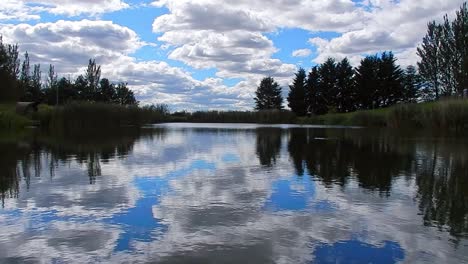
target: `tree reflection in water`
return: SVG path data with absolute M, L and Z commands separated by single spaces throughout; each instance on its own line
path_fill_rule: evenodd
M 289 136 L 288 151 L 298 175 L 302 175 L 306 172 L 330 187 L 334 185 L 344 186 L 352 179 L 356 179 L 360 187 L 372 191 L 376 191 L 385 196 L 390 196 L 392 192 L 392 186 L 396 178 L 403 177 L 408 181 L 414 179 L 418 188 L 417 197 L 425 225 L 438 227 L 449 231 L 453 237 L 468 237 L 468 161 L 467 142 L 461 139 L 450 139 L 416 136 L 407 136 L 399 135 L 393 131 L 372 131 L 337 129 L 312 129 L 294 128 L 289 130 Z
M 68 164 L 75 162 L 87 167 L 87 171 L 89 178 L 89 183 L 94 184 L 97 177 L 102 176 L 101 163 L 105 164 L 114 159 L 125 159 L 132 150 L 135 143 L 142 138 L 164 137 L 166 131 L 160 128 L 156 129 L 137 129 L 129 128 L 116 131 L 101 131 L 98 133 L 86 133 L 50 135 L 38 133 L 32 136 L 0 142 L 0 168 L 2 172 L 0 176 L 0 197 L 3 204 L 6 198 L 17 198 L 20 191 L 18 186 L 21 179 L 25 181 L 27 190 L 29 189 L 31 174 L 39 178 L 45 176 L 40 174 L 44 165 L 49 167 L 49 177 L 54 178 L 55 169 L 60 164 Z

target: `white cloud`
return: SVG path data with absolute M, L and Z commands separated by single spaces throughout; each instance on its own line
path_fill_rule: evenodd
M 34 25 L 23 24 L 13 25 L 6 25 L 0 29 L 0 33 L 4 36 L 5 42 L 18 42 L 22 51 L 30 52 L 31 63 L 42 63 L 44 73 L 49 64 L 54 64 L 59 75 L 73 78 L 85 72 L 85 67 L 89 58 L 96 58 L 97 63 L 102 65 L 102 76 L 108 78 L 112 81 L 121 81 L 128 82 L 131 89 L 135 91 L 137 97 L 143 104 L 152 103 L 167 103 L 173 110 L 184 109 L 246 109 L 251 108 L 252 89 L 256 88 L 256 84 L 252 84 L 250 89 L 230 88 L 224 85 L 222 79 L 215 79 L 211 78 L 201 81 L 194 79 L 190 73 L 161 61 L 140 61 L 131 56 L 136 50 L 148 44 L 141 41 L 136 33 L 132 30 L 109 21 L 92 21 L 88 20 L 74 21 L 60 21 L 53 23 L 41 23 Z M 260 66 L 250 65 L 258 71 L 263 70 Z M 249 45 L 257 46 L 255 38 Z
M 21 21 L 30 20 L 36 20 L 40 18 L 40 16 L 36 14 L 43 9 L 39 7 L 32 7 L 26 6 L 23 2 L 15 0 L 2 0 L 0 3 L 0 21 L 5 20 L 9 20 L 16 19 Z
M 50 13 L 64 15 L 74 16 L 82 14 L 90 14 L 94 15 L 99 14 L 117 11 L 122 9 L 129 8 L 128 4 L 121 0 L 82 0 L 78 1 L 74 0 L 21 0 L 26 3 L 31 4 L 39 4 L 47 6 Z
M 309 49 L 298 49 L 300 50 L 296 50 L 292 52 L 292 56 L 295 57 L 307 57 L 311 55 L 312 51 Z
M 259 80 L 267 75 L 274 77 L 284 88 L 290 83 L 297 66 L 284 62 L 275 55 L 282 47 L 277 47 L 267 34 L 290 28 L 301 28 L 317 36 L 324 31 L 339 33 L 338 37 L 328 38 L 312 37 L 309 41 L 317 50 L 314 62 L 322 62 L 328 57 L 342 58 L 348 57 L 355 66 L 365 54 L 371 54 L 385 50 L 393 50 L 402 65 L 412 64 L 416 61 L 415 48 L 425 32 L 428 20 L 442 18 L 443 14 L 453 12 L 461 4 L 455 0 L 424 0 L 417 2 L 408 0 L 394 1 L 371 0 L 356 2 L 349 0 L 318 0 L 314 1 L 300 0 L 287 1 L 283 0 L 254 1 L 244 0 L 229 2 L 218 0 L 161 0 L 152 3 L 153 7 L 167 7 L 168 13 L 157 17 L 153 24 L 153 31 L 158 34 L 161 50 L 167 51 L 167 58 L 185 63 L 195 69 L 215 69 L 215 76 L 204 80 L 194 79 L 190 71 L 171 66 L 168 62 L 137 59 L 133 53 L 142 47 L 156 44 L 142 42 L 135 31 L 108 21 L 58 21 L 54 23 L 23 24 L 13 25 L 3 24 L 0 30 L 7 42 L 19 43 L 22 50 L 30 50 L 33 63 L 54 64 L 62 74 L 74 76 L 82 72 L 88 58 L 93 57 L 103 66 L 104 73 L 114 79 L 127 80 L 143 102 L 165 102 L 178 108 L 236 108 L 247 109 L 253 106 L 252 97 Z M 41 12 L 49 12 L 60 16 L 97 15 L 131 7 L 126 2 L 118 0 L 75 1 L 43 0 L 5 0 L 0 2 L 0 21 L 40 19 Z M 312 56 L 312 49 L 294 50 L 291 55 L 296 58 Z M 222 80 L 233 78 L 242 80 L 232 87 L 227 87 Z
M 356 63 L 363 55 L 376 53 L 382 51 L 394 51 L 404 65 L 413 64 L 417 61 L 416 51 L 416 47 L 426 32 L 428 22 L 435 19 L 440 21 L 445 13 L 452 13 L 460 7 L 460 2 L 456 0 L 443 1 L 439 0 L 427 0 L 419 1 L 403 0 L 398 2 L 388 1 L 368 1 L 364 3 L 370 8 L 369 15 L 363 21 L 364 26 L 358 29 L 343 32 L 342 36 L 329 40 L 318 38 L 313 38 L 308 41 L 317 47 L 319 55 L 313 60 L 319 63 L 324 61 L 328 57 L 350 57 L 352 62 Z
M 128 8 L 130 7 L 130 5 L 121 0 L 83 0 L 79 1 L 71 0 L 2 0 L 0 3 L 0 21 L 5 20 L 20 20 L 24 21 L 29 20 L 37 20 L 41 17 L 40 12 L 48 12 L 57 15 L 76 16 L 84 14 L 89 15 L 95 15 L 112 12 Z

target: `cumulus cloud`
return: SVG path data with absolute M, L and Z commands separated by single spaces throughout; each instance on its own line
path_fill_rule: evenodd
M 171 66 L 169 62 L 149 60 L 145 61 L 134 54 L 142 47 L 155 44 L 142 42 L 134 30 L 108 21 L 59 21 L 52 23 L 40 23 L 40 16 L 44 11 L 60 16 L 97 15 L 131 7 L 126 1 L 114 0 L 81 1 L 35 0 L 5 0 L 0 2 L 0 21 L 38 19 L 39 23 L 34 25 L 20 24 L 13 25 L 3 24 L 0 31 L 6 41 L 20 44 L 21 50 L 29 50 L 34 63 L 55 64 L 61 73 L 74 76 L 82 72 L 89 58 L 94 57 L 103 67 L 103 72 L 114 79 L 127 80 L 142 102 L 164 102 L 179 108 L 205 109 L 209 108 L 247 109 L 252 107 L 255 88 L 263 76 L 273 76 L 284 88 L 289 85 L 297 66 L 284 62 L 276 53 L 284 47 L 278 47 L 268 36 L 283 29 L 298 28 L 314 34 L 308 43 L 315 47 L 296 50 L 291 53 L 293 58 L 310 57 L 313 49 L 317 56 L 312 60 L 317 63 L 323 62 L 327 57 L 342 58 L 347 57 L 356 66 L 363 56 L 386 50 L 392 50 L 402 65 L 414 64 L 417 59 L 415 48 L 425 32 L 427 22 L 433 19 L 439 19 L 446 13 L 451 13 L 461 5 L 455 0 L 392 1 L 372 0 L 361 1 L 341 0 L 319 0 L 315 1 L 299 0 L 288 1 L 280 0 L 256 1 L 243 0 L 231 2 L 216 0 L 161 0 L 153 2 L 153 6 L 166 8 L 168 12 L 154 19 L 152 27 L 162 50 L 167 52 L 167 58 L 184 63 L 192 68 L 184 69 Z M 193 78 L 191 70 L 214 69 L 215 75 L 203 80 Z M 319 32 L 336 32 L 338 37 L 324 38 Z M 231 87 L 225 86 L 225 79 L 241 80 Z
M 411 64 L 416 62 L 416 47 L 426 32 L 426 26 L 429 21 L 434 19 L 439 20 L 447 13 L 453 13 L 460 6 L 460 2 L 455 0 L 444 1 L 434 0 L 417 1 L 403 0 L 398 2 L 388 1 L 366 1 L 362 4 L 370 9 L 369 15 L 364 18 L 362 28 L 357 29 L 344 32 L 341 36 L 329 40 L 321 38 L 313 38 L 308 41 L 317 47 L 319 55 L 313 61 L 320 63 L 324 61 L 327 57 L 336 57 L 341 58 L 347 56 L 356 64 L 363 55 L 376 53 L 381 51 L 390 50 L 395 51 L 397 57 L 405 64 Z
M 36 20 L 40 18 L 40 16 L 36 14 L 42 10 L 44 10 L 40 7 L 31 7 L 20 1 L 14 0 L 2 0 L 0 3 L 0 21 L 5 20 L 9 20 L 16 19 L 21 21 L 30 20 Z
M 128 4 L 121 0 L 86 0 L 82 1 L 66 0 L 2 0 L 0 4 L 0 20 L 27 20 L 40 19 L 40 12 L 47 12 L 58 15 L 75 16 L 84 14 L 91 15 L 96 15 L 125 9 L 130 7 Z
M 93 21 L 89 20 L 73 21 L 60 20 L 54 23 L 41 23 L 34 25 L 23 24 L 13 25 L 6 25 L 0 29 L 0 33 L 4 36 L 5 42 L 19 42 L 21 50 L 30 52 L 31 63 L 42 63 L 44 72 L 49 63 L 55 65 L 59 75 L 73 78 L 85 72 L 85 67 L 89 58 L 95 58 L 98 63 L 102 65 L 102 72 L 104 76 L 115 82 L 119 81 L 128 82 L 130 88 L 134 90 L 138 98 L 143 104 L 160 103 L 166 103 L 171 106 L 172 110 L 185 109 L 246 109 L 251 107 L 251 97 L 252 89 L 229 88 L 223 84 L 223 80 L 219 78 L 210 78 L 200 81 L 193 78 L 190 73 L 179 68 L 171 66 L 165 61 L 141 61 L 132 56 L 135 51 L 144 46 L 149 44 L 141 41 L 137 34 L 132 30 L 109 21 Z M 260 41 L 253 38 L 252 42 L 244 44 L 256 47 L 263 44 L 254 44 Z M 262 68 L 257 66 L 250 66 L 261 72 Z M 266 44 L 271 46 L 270 41 Z
M 298 49 L 300 50 L 296 50 L 292 52 L 292 56 L 295 57 L 307 57 L 311 55 L 312 51 L 309 49 Z
M 134 31 L 128 28 L 120 26 L 109 21 L 92 21 L 88 20 L 74 21 L 67 21 L 61 20 L 54 23 L 41 23 L 34 25 L 25 24 L 9 25 L 4 25 L 0 30 L 0 34 L 3 35 L 5 42 L 15 43 L 19 43 L 22 51 L 29 51 L 31 59 L 33 63 L 53 64 L 57 65 L 57 70 L 62 74 L 70 74 L 75 75 L 78 69 L 86 64 L 89 58 L 96 58 L 100 63 L 109 64 L 114 60 L 124 54 L 128 54 L 133 52 L 144 45 Z

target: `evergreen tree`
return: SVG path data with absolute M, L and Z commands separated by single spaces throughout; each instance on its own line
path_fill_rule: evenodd
M 396 63 L 396 59 L 392 52 L 383 52 L 379 60 L 378 77 L 378 82 L 376 94 L 377 94 L 377 107 L 387 107 L 395 104 L 403 100 L 404 92 L 402 83 L 403 79 L 403 72 L 400 68 Z
M 372 56 L 368 56 L 362 60 L 355 73 L 355 81 L 358 105 L 360 109 L 375 109 L 390 106 L 402 101 L 404 97 L 403 76 L 403 72 L 396 63 L 396 59 L 391 52 L 383 52 L 380 57 L 376 55 Z
M 336 82 L 337 96 L 336 95 L 337 104 L 336 102 L 337 111 L 341 113 L 351 112 L 356 110 L 355 101 L 355 97 L 354 74 L 354 70 L 347 58 L 345 58 L 337 64 L 336 68 L 337 84 Z
M 312 113 L 318 115 L 326 113 L 328 108 L 319 87 L 320 83 L 320 79 L 319 68 L 318 66 L 314 66 L 309 73 L 306 82 L 306 97 L 307 113 Z
M 422 95 L 421 93 L 422 87 L 422 83 L 421 78 L 418 73 L 415 67 L 410 65 L 406 69 L 404 75 L 403 83 L 404 91 L 403 101 L 409 103 L 416 103 Z
M 288 100 L 288 105 L 294 113 L 298 116 L 302 116 L 306 115 L 307 111 L 306 98 L 306 74 L 304 69 L 300 68 L 298 72 L 295 74 L 295 78 L 292 85 L 290 85 L 290 89 L 287 100 Z
M 257 89 L 256 93 L 256 97 L 254 99 L 256 103 L 255 110 L 270 110 L 274 109 L 281 110 L 283 107 L 283 103 L 282 90 L 278 83 L 271 77 L 263 78 L 260 84 Z
M 371 56 L 368 56 L 361 60 L 360 65 L 356 68 L 355 75 L 355 82 L 357 95 L 356 97 L 357 109 L 375 109 L 377 106 L 377 88 L 379 84 L 378 72 L 379 66 L 379 58 L 375 55 Z
M 337 86 L 337 68 L 336 61 L 332 58 L 328 58 L 324 63 L 320 65 L 319 70 L 320 79 L 319 84 L 319 91 L 321 95 L 321 99 L 324 100 L 324 105 L 327 106 L 326 113 L 331 109 L 336 112 L 338 91 Z

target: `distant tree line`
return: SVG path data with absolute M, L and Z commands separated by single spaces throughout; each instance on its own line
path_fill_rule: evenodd
M 63 77 L 59 79 L 53 65 L 49 66 L 46 81 L 43 83 L 41 68 L 40 64 L 30 65 L 29 53 L 25 53 L 22 63 L 19 58 L 18 45 L 4 44 L 0 36 L 0 101 L 7 102 L 22 101 L 41 102 L 53 105 L 62 105 L 74 101 L 97 102 L 110 103 L 122 105 L 137 105 L 138 101 L 136 100 L 133 92 L 128 88 L 126 83 L 122 82 L 116 84 L 112 83 L 106 78 L 101 78 L 101 66 L 97 65 L 94 59 L 90 59 L 85 73 L 79 76 L 74 80 Z
M 329 113 L 344 113 L 356 111 L 382 108 L 401 103 L 412 103 L 435 100 L 443 96 L 462 96 L 468 87 L 468 17 L 467 4 L 463 3 L 455 18 L 452 22 L 445 15 L 443 24 L 438 24 L 434 21 L 428 24 L 428 31 L 417 51 L 420 59 L 416 66 L 409 66 L 403 69 L 398 65 L 392 52 L 384 52 L 363 58 L 358 66 L 353 68 L 347 58 L 340 61 L 330 58 L 323 63 L 312 68 L 308 73 L 300 67 L 289 89 L 287 100 L 289 108 L 298 116 L 309 114 L 323 115 Z M 262 80 L 256 92 L 256 110 L 283 109 L 283 99 L 281 95 L 281 88 L 271 76 Z

